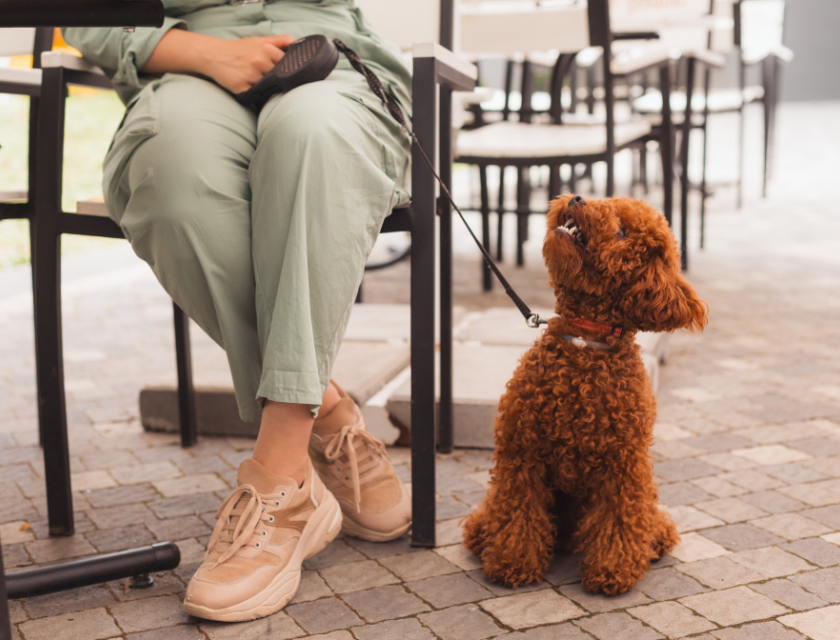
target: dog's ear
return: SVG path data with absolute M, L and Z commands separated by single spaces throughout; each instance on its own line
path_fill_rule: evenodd
M 671 331 L 682 328 L 702 331 L 708 321 L 707 315 L 708 307 L 697 295 L 692 286 L 683 278 L 675 264 L 666 264 L 662 257 L 656 257 L 636 278 L 621 301 L 623 315 L 634 328 L 645 331 Z

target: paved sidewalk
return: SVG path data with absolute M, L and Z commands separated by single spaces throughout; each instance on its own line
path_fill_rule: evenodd
M 16 638 L 94 640 L 286 639 L 304 637 L 322 640 L 484 640 L 651 640 L 661 638 L 708 640 L 838 640 L 840 625 L 840 321 L 840 225 L 833 192 L 812 190 L 811 172 L 830 174 L 838 159 L 826 151 L 812 164 L 813 110 L 782 111 L 778 175 L 787 177 L 765 202 L 751 196 L 743 212 L 733 211 L 727 192 L 712 201 L 705 251 L 692 253 L 690 279 L 711 307 L 710 326 L 701 334 L 675 333 L 668 363 L 661 371 L 655 453 L 663 503 L 681 527 L 683 543 L 628 594 L 614 599 L 582 592 L 576 557 L 558 558 L 541 585 L 512 591 L 484 581 L 479 564 L 460 544 L 459 520 L 484 495 L 491 452 L 465 449 L 438 459 L 438 549 L 411 550 L 406 539 L 379 545 L 342 537 L 306 563 L 300 591 L 285 611 L 251 624 L 214 624 L 186 617 L 180 609 L 185 586 L 203 553 L 218 505 L 235 484 L 235 468 L 250 452 L 252 440 L 204 438 L 194 450 L 181 450 L 173 436 L 143 433 L 136 418 L 138 389 L 173 369 L 170 303 L 140 270 L 129 284 L 101 291 L 110 276 L 79 260 L 71 263 L 81 274 L 65 315 L 68 391 L 78 533 L 69 539 L 47 537 L 41 452 L 36 443 L 31 317 L 18 311 L 26 287 L 4 277 L 0 307 L 0 532 L 6 566 L 11 570 L 166 540 L 176 541 L 182 549 L 182 567 L 158 577 L 153 589 L 135 592 L 116 582 L 12 603 Z M 401 476 L 410 480 L 409 451 L 395 447 L 390 450 Z M 544 277 L 532 251 L 523 279 Z M 840 106 L 816 108 L 825 128 L 828 114 L 838 125 Z M 212 344 L 197 336 L 197 357 Z M 122 269 L 137 268 L 127 255 Z M 472 257 L 459 260 L 472 269 Z

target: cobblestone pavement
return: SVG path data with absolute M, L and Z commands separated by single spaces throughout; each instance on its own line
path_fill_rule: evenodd
M 202 556 L 219 503 L 233 487 L 236 467 L 250 453 L 251 440 L 205 439 L 193 450 L 181 450 L 173 436 L 143 433 L 135 419 L 138 386 L 170 372 L 173 355 L 168 301 L 139 273 L 131 286 L 106 288 L 108 273 L 68 293 L 65 336 L 77 535 L 67 539 L 47 537 L 42 458 L 36 440 L 30 316 L 15 312 L 25 291 L 9 280 L 0 303 L 0 528 L 5 564 L 11 570 L 166 540 L 179 543 L 183 563 L 177 571 L 158 575 L 154 588 L 136 592 L 117 582 L 10 603 L 16 639 L 208 640 L 305 637 L 322 640 L 477 640 L 500 637 L 510 640 L 644 640 L 662 638 L 709 640 L 836 640 L 840 635 L 840 262 L 837 240 L 840 228 L 830 182 L 809 182 L 814 174 L 830 178 L 839 164 L 825 149 L 817 160 L 800 135 L 815 125 L 807 110 L 783 110 L 778 174 L 788 177 L 765 202 L 752 198 L 744 211 L 734 212 L 725 193 L 713 201 L 705 251 L 692 253 L 690 278 L 711 307 L 711 323 L 704 333 L 674 335 L 669 360 L 661 375 L 655 453 L 663 503 L 681 527 L 683 543 L 630 592 L 614 599 L 582 592 L 576 556 L 557 558 L 542 584 L 513 591 L 484 581 L 479 563 L 460 544 L 458 521 L 484 495 L 491 452 L 466 449 L 438 459 L 438 549 L 411 549 L 406 539 L 380 545 L 342 537 L 306 563 L 301 588 L 284 612 L 247 624 L 214 624 L 187 617 L 180 610 L 185 585 Z M 408 450 L 390 450 L 401 476 L 410 479 Z M 822 110 L 838 124 L 840 107 Z M 197 352 L 207 345 L 197 336 Z

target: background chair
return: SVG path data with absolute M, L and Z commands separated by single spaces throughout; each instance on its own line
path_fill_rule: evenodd
M 614 60 L 611 48 L 613 40 L 607 0 L 590 0 L 589 5 L 578 4 L 544 8 L 533 6 L 489 13 L 461 14 L 462 47 L 474 51 L 490 51 L 505 47 L 514 51 L 525 48 L 554 49 L 562 52 L 553 68 L 550 113 L 552 124 L 520 122 L 499 122 L 459 134 L 456 161 L 474 164 L 479 167 L 481 183 L 481 207 L 485 245 L 489 245 L 489 200 L 487 190 L 486 167 L 511 165 L 525 169 L 535 166 L 549 166 L 549 191 L 555 196 L 560 187 L 560 166 L 566 164 L 605 162 L 607 166 L 606 195 L 614 194 L 614 156 L 617 151 L 651 140 L 652 128 L 646 120 L 639 119 L 616 122 L 614 112 L 614 80 L 658 68 L 663 89 L 667 94 L 669 83 L 669 56 L 665 50 L 650 48 L 643 56 Z M 574 54 L 591 46 L 603 47 L 605 118 L 586 124 L 563 124 L 562 89 L 574 64 Z M 530 182 L 525 174 L 519 181 L 518 206 L 518 263 L 523 259 L 523 245 L 527 237 L 527 220 L 530 213 Z M 659 140 L 663 158 L 664 173 L 669 177 L 671 168 L 671 137 L 670 114 L 665 114 L 660 132 L 654 137 Z M 665 213 L 670 222 L 672 204 L 672 188 L 670 179 L 665 179 Z M 486 291 L 492 286 L 489 270 L 485 266 L 483 282 Z

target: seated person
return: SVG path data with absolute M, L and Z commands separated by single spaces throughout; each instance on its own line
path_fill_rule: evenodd
M 343 55 L 328 78 L 274 96 L 259 113 L 238 103 L 233 95 L 247 90 L 281 59 L 284 47 L 300 37 L 317 33 L 342 39 L 380 78 L 408 114 L 410 106 L 410 76 L 397 49 L 374 32 L 351 0 L 280 0 L 267 2 L 211 0 L 163 0 L 167 15 L 162 29 L 65 28 L 64 39 L 107 73 L 128 108 L 104 162 L 104 195 L 109 214 L 119 224 L 137 255 L 147 262 L 173 300 L 226 351 L 242 420 L 261 422 L 252 457 L 240 465 L 237 487 L 220 507 L 206 557 L 188 586 L 184 611 L 198 617 L 229 621 L 253 619 L 279 611 L 293 597 L 300 581 L 302 561 L 326 547 L 340 531 L 366 540 L 385 541 L 404 535 L 411 523 L 410 497 L 391 466 L 383 445 L 368 433 L 355 403 L 329 378 L 363 274 L 364 265 L 385 218 L 395 206 L 408 202 L 410 140 Z

